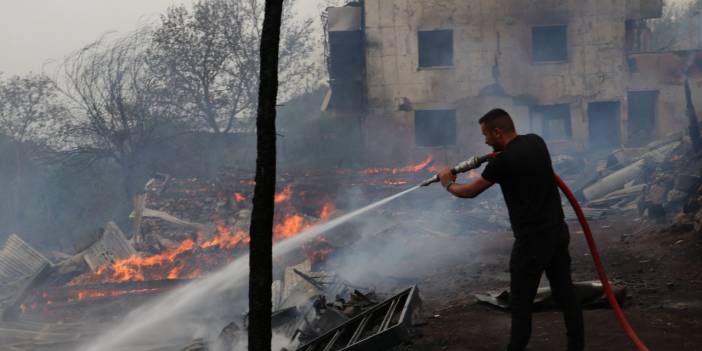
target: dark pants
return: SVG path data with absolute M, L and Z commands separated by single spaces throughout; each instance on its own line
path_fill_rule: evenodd
M 571 261 L 568 249 L 569 237 L 567 225 L 562 222 L 554 225 L 547 226 L 539 231 L 519 236 L 514 243 L 510 261 L 511 288 L 510 297 L 510 306 L 512 318 L 509 351 L 525 350 L 530 338 L 532 321 L 532 306 L 542 274 L 545 272 L 550 284 L 554 298 L 563 310 L 568 339 L 568 351 L 582 350 L 584 343 L 584 331 L 582 311 L 572 284 L 570 267 Z

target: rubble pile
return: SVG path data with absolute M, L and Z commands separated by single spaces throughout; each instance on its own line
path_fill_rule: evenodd
M 680 135 L 673 135 L 640 148 L 625 148 L 615 150 L 605 157 L 582 161 L 580 167 L 572 167 L 562 173 L 567 182 L 576 190 L 576 195 L 584 206 L 585 213 L 591 218 L 598 218 L 609 214 L 633 211 L 643 218 L 655 223 L 669 223 L 678 213 L 690 211 L 689 203 L 699 187 L 702 165 L 702 154 L 694 153 L 688 140 Z M 568 217 L 574 217 L 569 207 L 565 207 Z M 554 159 L 555 170 L 559 172 L 560 164 Z M 568 165 L 576 163 L 574 159 Z

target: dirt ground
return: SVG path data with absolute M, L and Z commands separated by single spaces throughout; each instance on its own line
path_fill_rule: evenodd
M 628 293 L 625 313 L 641 338 L 651 350 L 702 350 L 702 235 L 695 234 L 688 228 L 679 229 L 644 223 L 633 213 L 625 213 L 590 222 L 610 280 L 626 285 Z M 473 293 L 506 288 L 508 284 L 507 262 L 512 241 L 510 233 L 480 237 L 480 252 L 473 252 L 468 247 L 463 259 L 424 276 L 419 284 L 424 302 L 424 314 L 431 316 L 425 325 L 418 327 L 416 335 L 402 350 L 504 350 L 508 339 L 510 314 L 476 302 Z M 633 344 L 628 340 L 610 309 L 585 310 L 586 350 L 635 350 Z M 546 311 L 535 314 L 530 350 L 565 350 L 565 328 L 559 311 Z M 579 224 L 570 222 L 574 281 L 598 279 Z

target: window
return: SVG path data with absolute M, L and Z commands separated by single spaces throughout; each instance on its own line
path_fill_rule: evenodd
M 608 149 L 620 146 L 620 103 L 617 101 L 607 101 L 603 102 L 592 102 L 588 104 L 588 119 L 589 145 L 591 149 Z
M 422 31 L 418 32 L 419 67 L 428 67 L 453 66 L 453 30 L 436 30 L 434 31 Z
M 629 146 L 642 146 L 652 141 L 655 135 L 656 127 L 656 104 L 659 93 L 658 91 L 629 91 L 627 99 L 628 105 L 627 109 L 628 113 L 628 123 L 627 128 L 628 140 Z
M 538 26 L 532 28 L 532 58 L 533 62 L 554 62 L 565 61 L 568 59 L 567 46 L 567 25 L 557 25 L 555 26 Z
M 540 135 L 546 140 L 570 140 L 572 137 L 570 111 L 570 106 L 567 104 L 558 104 L 560 105 L 537 106 L 530 107 L 530 123 L 532 132 Z
M 415 113 L 415 142 L 416 146 L 433 146 L 456 145 L 456 121 L 455 110 L 417 110 Z

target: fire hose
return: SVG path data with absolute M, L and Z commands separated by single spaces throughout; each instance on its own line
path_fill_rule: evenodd
M 605 271 L 595 242 L 590 227 L 580 206 L 574 195 L 562 179 L 558 175 L 554 173 L 555 180 L 557 185 L 567 198 L 576 214 L 583 231 L 600 280 L 607 298 L 621 327 L 639 351 L 649 351 L 648 347 L 642 342 L 627 319 L 613 292 Z M 494 153 L 479 157 L 474 157 L 460 163 L 450 170 L 454 174 L 462 173 L 477 168 L 483 163 L 494 157 L 497 154 Z M 438 174 L 419 184 L 425 186 L 439 181 Z

